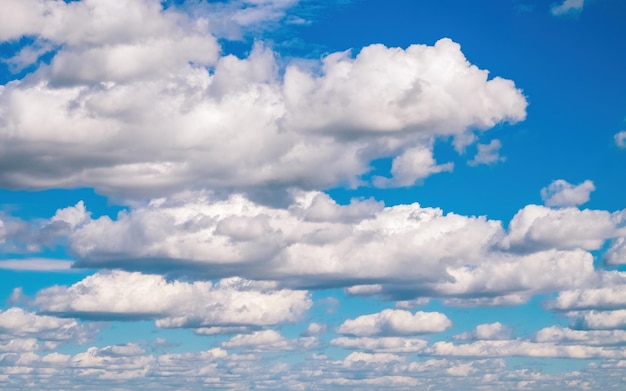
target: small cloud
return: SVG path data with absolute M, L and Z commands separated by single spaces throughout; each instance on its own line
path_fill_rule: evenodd
M 468 162 L 468 165 L 473 166 L 484 164 L 488 165 L 497 163 L 505 161 L 505 158 L 499 155 L 499 151 L 502 146 L 501 142 L 497 139 L 493 139 L 489 144 L 478 144 L 477 147 L 478 151 L 474 159 Z
M 301 335 L 306 337 L 319 335 L 325 333 L 327 330 L 327 325 L 318 323 L 312 322 L 302 334 Z
M 505 326 L 499 322 L 488 324 L 481 324 L 476 327 L 472 332 L 467 332 L 454 336 L 454 339 L 459 340 L 505 340 L 510 339 L 511 335 L 511 330 L 509 327 Z
M 591 192 L 595 190 L 595 187 L 592 181 L 586 180 L 582 183 L 575 186 L 564 180 L 560 179 L 553 182 L 547 187 L 541 190 L 541 195 L 545 205 L 550 207 L 554 206 L 559 207 L 567 207 L 580 205 L 589 201 Z
M 626 148 L 626 130 L 624 130 L 614 135 L 614 139 L 616 144 L 619 148 Z
M 550 11 L 552 15 L 559 16 L 569 14 L 576 14 L 580 13 L 583 9 L 584 5 L 584 0 L 564 0 L 563 3 L 553 5 Z
M 0 269 L 19 271 L 44 271 L 48 272 L 61 271 L 70 271 L 74 261 L 50 259 L 31 258 L 33 259 L 9 259 L 0 261 Z

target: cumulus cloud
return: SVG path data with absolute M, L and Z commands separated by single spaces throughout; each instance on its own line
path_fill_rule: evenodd
M 571 312 L 567 315 L 574 317 L 574 319 L 572 326 L 577 329 L 596 330 L 601 330 L 622 329 L 626 328 L 626 309 L 617 309 L 619 310 L 607 311 L 600 311 L 596 310 Z
M 407 186 L 430 174 L 451 169 L 450 164 L 436 165 L 432 156 L 433 138 L 451 136 L 462 138 L 477 129 L 487 129 L 502 121 L 516 122 L 525 118 L 526 99 L 511 81 L 496 77 L 489 80 L 487 72 L 469 64 L 456 43 L 444 38 L 432 46 L 414 45 L 404 49 L 374 45 L 365 47 L 353 57 L 346 53 L 329 54 L 310 70 L 291 64 L 279 70 L 278 54 L 258 43 L 247 58 L 223 55 L 211 29 L 211 16 L 221 7 L 240 25 L 279 18 L 295 1 L 237 2 L 162 8 L 162 3 L 151 0 L 132 2 L 95 0 L 77 2 L 9 1 L 12 16 L 0 29 L 0 39 L 9 40 L 25 35 L 57 45 L 49 65 L 43 64 L 30 76 L 0 88 L 0 139 L 2 143 L 0 183 L 6 187 L 28 189 L 89 186 L 109 195 L 128 197 L 161 194 L 186 189 L 210 188 L 224 192 L 236 190 L 259 196 L 290 188 L 312 189 L 359 182 L 374 159 L 396 157 L 393 186 Z M 439 63 L 455 71 L 441 74 Z
M 86 218 L 73 226 L 56 214 L 54 223 L 43 223 L 44 229 L 53 224 L 64 234 L 76 260 L 73 267 L 90 268 L 114 268 L 160 274 L 173 278 L 210 279 L 237 276 L 253 280 L 274 280 L 284 287 L 303 289 L 346 286 L 348 294 L 409 300 L 422 297 L 442 297 L 451 305 L 509 305 L 524 303 L 532 293 L 566 289 L 574 284 L 584 284 L 595 277 L 592 255 L 585 251 L 599 248 L 606 239 L 621 235 L 621 215 L 603 211 L 555 210 L 538 206 L 529 206 L 517 213 L 506 233 L 500 221 L 444 213 L 438 208 L 424 208 L 416 204 L 387 207 L 371 200 L 353 200 L 349 205 L 339 205 L 327 195 L 319 192 L 295 192 L 293 202 L 287 209 L 258 204 L 238 194 L 223 200 L 205 192 L 188 192 L 136 205 L 112 218 L 105 216 L 93 219 L 84 211 Z
M 264 330 L 248 334 L 238 335 L 221 344 L 222 348 L 233 349 L 243 349 L 251 351 L 286 350 L 292 350 L 300 348 L 310 348 L 317 343 L 316 337 L 303 337 L 293 340 L 289 340 L 285 338 L 279 333 L 273 330 Z
M 355 319 L 348 319 L 343 324 L 338 327 L 337 332 L 341 334 L 346 334 L 361 337 L 384 336 L 393 336 L 412 335 L 442 332 L 452 325 L 451 321 L 442 313 L 434 312 L 425 312 L 419 311 L 414 314 L 408 311 L 400 310 L 386 309 L 379 313 L 360 316 Z
M 534 338 L 536 342 L 545 343 L 543 342 L 572 344 L 595 345 L 603 346 L 610 345 L 623 345 L 626 341 L 626 331 L 622 330 L 577 330 L 556 326 L 551 326 L 540 330 L 536 333 Z
M 612 241 L 611 245 L 608 250 L 604 253 L 604 257 L 607 264 L 612 265 L 621 265 L 626 264 L 626 237 L 619 237 Z
M 17 307 L 13 307 L 4 311 L 0 311 L 0 340 L 19 338 L 34 338 L 42 341 L 59 342 L 65 342 L 72 341 L 78 343 L 83 343 L 92 338 L 96 330 L 92 327 L 79 324 L 76 320 L 70 319 L 66 319 L 50 316 L 44 316 L 29 312 Z
M 603 210 L 579 210 L 574 208 L 552 209 L 536 205 L 528 205 L 519 211 L 510 222 L 508 235 L 503 242 L 504 246 L 514 249 L 535 251 L 541 249 L 555 248 L 560 249 L 575 249 L 579 248 L 589 250 L 599 249 L 609 239 L 619 235 L 621 231 L 618 227 L 619 217 Z
M 166 328 L 183 327 L 191 328 L 207 326 L 263 326 L 298 321 L 311 306 L 311 300 L 307 292 L 275 289 L 272 284 L 248 281 L 238 278 L 225 279 L 214 285 L 209 282 L 200 282 L 188 283 L 180 281 L 167 282 L 162 276 L 117 271 L 96 273 L 71 286 L 56 286 L 42 290 L 36 296 L 34 303 L 43 313 L 90 319 L 113 320 L 126 320 L 155 319 L 157 326 Z
M 327 325 L 314 322 L 313 322 L 308 325 L 307 329 L 303 332 L 303 336 L 314 336 L 322 334 L 326 332 L 327 330 Z
M 570 207 L 583 204 L 589 201 L 590 193 L 596 189 L 592 181 L 587 180 L 578 185 L 573 185 L 564 180 L 560 179 L 555 181 L 541 190 L 541 196 L 546 206 L 553 207 Z
M 511 329 L 499 322 L 488 324 L 481 324 L 476 327 L 472 332 L 467 332 L 456 335 L 453 339 L 462 340 L 503 340 L 510 339 Z
M 400 155 L 393 159 L 391 170 L 392 177 L 388 178 L 377 176 L 373 178 L 373 184 L 378 187 L 396 187 L 411 186 L 417 181 L 435 173 L 453 170 L 453 163 L 448 163 L 437 165 L 432 155 L 432 150 L 424 147 L 419 147 L 406 150 Z
M 427 345 L 427 341 L 418 338 L 396 337 L 361 337 L 357 338 L 339 337 L 331 340 L 330 345 L 346 349 L 370 351 L 376 352 L 397 353 L 404 353 L 419 352 L 425 349 Z
M 576 14 L 580 13 L 583 9 L 585 0 L 563 0 L 563 2 L 559 4 L 555 4 L 551 7 L 551 11 L 552 15 L 559 16 L 569 14 Z
M 477 152 L 474 158 L 468 162 L 469 165 L 474 166 L 484 164 L 488 165 L 493 164 L 500 162 L 505 161 L 504 157 L 500 156 L 499 152 L 502 146 L 501 142 L 497 139 L 493 139 L 489 144 L 477 144 Z
M 610 286 L 610 285 L 597 288 L 578 289 L 561 291 L 556 298 L 550 305 L 550 308 L 561 310 L 607 309 L 613 309 L 626 308 L 626 281 L 622 281 L 621 285 Z

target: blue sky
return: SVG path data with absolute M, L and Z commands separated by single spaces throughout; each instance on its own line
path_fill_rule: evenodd
M 95 389 L 373 389 L 494 390 L 623 389 L 626 360 L 626 188 L 623 184 L 626 150 L 625 2 L 613 0 L 404 1 L 337 0 L 320 3 L 306 0 L 161 1 L 151 0 L 4 0 L 0 20 L 0 389 Z

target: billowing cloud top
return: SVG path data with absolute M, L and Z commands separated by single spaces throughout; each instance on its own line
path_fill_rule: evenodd
M 50 64 L 41 63 L 29 77 L 0 87 L 0 139 L 2 143 L 0 184 L 5 187 L 29 189 L 87 186 L 115 196 L 149 195 L 196 188 L 257 193 L 272 187 L 313 189 L 358 182 L 373 159 L 396 156 L 392 181 L 375 181 L 379 186 L 407 186 L 432 173 L 451 169 L 451 165 L 437 166 L 431 155 L 433 137 L 455 135 L 457 148 L 462 149 L 476 129 L 486 130 L 503 121 L 515 122 L 525 118 L 527 101 L 511 81 L 496 77 L 489 80 L 488 73 L 467 62 L 458 44 L 443 38 L 433 46 L 413 45 L 404 49 L 371 44 L 352 56 L 348 52 L 328 54 L 318 64 L 304 68 L 294 63 L 282 68 L 275 59 L 280 55 L 258 43 L 247 58 L 219 55 L 220 49 L 205 17 L 171 8 L 162 9 L 159 2 L 146 0 L 134 2 L 93 0 L 81 2 L 35 1 L 9 1 L 12 16 L 0 28 L 0 39 L 9 40 L 31 35 L 36 42 L 21 51 L 47 50 L 52 57 Z M 9 164 L 19 158 L 24 164 Z

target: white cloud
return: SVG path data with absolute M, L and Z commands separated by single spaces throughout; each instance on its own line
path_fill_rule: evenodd
M 120 213 L 115 220 L 105 216 L 78 224 L 69 235 L 69 244 L 78 260 L 75 266 L 91 268 L 118 268 L 202 279 L 238 276 L 254 280 L 273 280 L 292 288 L 331 287 L 348 287 L 347 292 L 354 295 L 380 295 L 386 298 L 442 297 L 454 305 L 509 305 L 524 303 L 532 293 L 566 289 L 594 278 L 593 257 L 586 250 L 599 248 L 606 239 L 617 235 L 619 218 L 604 211 L 555 210 L 537 206 L 527 206 L 515 216 L 507 236 L 500 222 L 482 217 L 468 217 L 421 207 L 417 204 L 386 207 L 370 200 L 356 201 L 342 207 L 320 192 L 295 193 L 295 200 L 287 210 L 260 205 L 238 195 L 220 200 L 206 193 L 194 192 L 137 205 Z
M 425 178 L 435 173 L 453 170 L 453 163 L 437 164 L 433 157 L 431 149 L 421 146 L 420 147 L 412 148 L 406 150 L 400 155 L 393 159 L 391 170 L 392 178 L 387 178 L 378 176 L 373 178 L 373 184 L 378 187 L 397 187 L 412 186 L 417 181 Z
M 575 328 L 595 330 L 601 330 L 622 329 L 626 328 L 626 309 L 617 309 L 619 310 L 607 311 L 599 311 L 595 310 L 572 312 L 567 314 L 570 316 L 575 317 L 574 324 Z
M 61 271 L 67 271 L 71 268 L 73 261 L 50 259 L 30 258 L 28 259 L 9 259 L 0 261 L 0 269 L 10 270 L 31 271 L 44 271 L 48 272 Z
M 387 353 L 373 353 L 353 352 L 348 355 L 344 360 L 344 365 L 350 366 L 356 363 L 362 362 L 366 364 L 374 364 L 404 361 L 404 358 L 398 355 Z
M 426 347 L 428 343 L 424 340 L 415 338 L 399 337 L 377 337 L 373 338 L 369 337 L 350 338 L 346 337 L 339 337 L 331 340 L 329 345 L 348 349 L 392 353 L 405 353 L 418 352 L 423 351 Z
M 233 349 L 237 348 L 255 351 L 292 350 L 300 348 L 310 348 L 317 343 L 316 337 L 303 337 L 293 340 L 289 340 L 285 338 L 277 332 L 273 330 L 264 330 L 248 334 L 238 335 L 221 344 L 222 348 Z
M 562 249 L 578 249 L 595 250 L 600 248 L 606 240 L 618 236 L 620 232 L 616 225 L 616 219 L 611 213 L 601 210 L 579 210 L 574 208 L 552 209 L 536 205 L 528 205 L 519 211 L 510 222 L 507 238 L 502 242 L 507 247 L 527 251 L 553 248 Z
M 374 45 L 365 47 L 353 58 L 344 53 L 331 54 L 320 62 L 320 73 L 288 65 L 282 79 L 275 53 L 258 43 L 245 60 L 229 55 L 218 57 L 219 48 L 199 4 L 185 7 L 186 14 L 174 7 L 162 10 L 158 2 L 147 0 L 132 2 L 94 0 L 68 3 L 47 1 L 21 3 L 11 0 L 6 7 L 13 7 L 15 16 L 0 32 L 5 39 L 25 34 L 60 45 L 49 65 L 42 65 L 31 77 L 5 85 L 0 91 L 3 122 L 0 133 L 2 163 L 20 160 L 21 164 L 3 164 L 0 183 L 14 188 L 93 187 L 108 195 L 130 197 L 160 194 L 185 189 L 209 188 L 229 192 L 234 189 L 261 197 L 270 188 L 324 188 L 349 183 L 357 185 L 373 159 L 395 157 L 392 181 L 385 185 L 406 186 L 430 174 L 451 169 L 451 164 L 437 165 L 432 156 L 433 138 L 451 135 L 469 140 L 475 128 L 487 129 L 502 121 L 516 122 L 525 118 L 526 100 L 512 82 L 497 77 L 489 80 L 487 72 L 469 64 L 456 43 L 444 38 L 433 46 L 415 45 L 403 49 Z M 292 1 L 238 3 L 241 24 L 279 17 Z M 442 73 L 440 63 L 452 71 Z
M 489 165 L 507 160 L 505 158 L 500 156 L 499 152 L 502 146 L 501 142 L 497 139 L 493 139 L 489 144 L 477 144 L 477 152 L 474 158 L 467 163 L 471 166 L 475 166 L 483 164 Z
M 454 336 L 454 339 L 461 340 L 503 340 L 510 339 L 511 329 L 499 322 L 488 324 L 481 324 L 477 326 L 472 332 L 467 332 Z
M 39 347 L 39 345 L 36 338 L 13 338 L 8 340 L 0 340 L 0 353 L 13 352 L 29 352 L 36 351 Z
M 626 281 L 622 280 L 622 284 L 613 286 L 608 285 L 597 288 L 578 289 L 561 291 L 555 300 L 550 304 L 550 308 L 561 310 L 603 309 L 613 309 L 626 308 Z
M 626 343 L 626 331 L 622 330 L 594 330 L 590 331 L 584 330 L 574 330 L 567 328 L 556 326 L 552 326 L 538 331 L 535 335 L 535 341 L 542 343 L 546 342 L 557 343 L 571 343 L 587 345 L 598 345 L 602 346 L 611 345 L 621 345 Z
M 20 308 L 14 307 L 0 312 L 0 340 L 4 339 L 21 338 L 34 338 L 44 341 L 71 341 L 79 343 L 84 343 L 93 336 L 95 330 L 91 327 L 81 325 L 76 320 L 70 319 L 64 319 L 51 316 L 42 316 L 31 312 L 25 311 Z
M 341 334 L 347 334 L 361 337 L 382 336 L 393 336 L 412 335 L 442 332 L 452 325 L 451 321 L 442 313 L 434 312 L 425 312 L 419 311 L 414 314 L 408 311 L 387 309 L 379 313 L 360 316 L 355 319 L 348 319 L 343 324 L 338 327 L 337 332 Z
M 584 6 L 585 0 L 563 0 L 562 4 L 556 4 L 552 6 L 550 11 L 553 15 L 558 16 L 573 13 L 577 13 L 581 12 Z
M 548 187 L 541 189 L 541 196 L 546 206 L 553 207 L 570 207 L 583 204 L 589 201 L 591 192 L 595 190 L 595 187 L 592 181 L 586 180 L 582 183 L 578 185 L 573 185 L 564 180 L 561 179 L 553 181 Z
M 578 345 L 560 345 L 552 343 L 543 343 L 515 340 L 493 340 L 491 341 L 478 341 L 470 343 L 456 345 L 450 342 L 438 342 L 432 345 L 427 351 L 433 355 L 446 356 L 469 357 L 499 357 L 510 356 L 554 358 L 558 357 L 583 359 L 588 358 L 622 358 L 626 357 L 626 352 L 619 348 L 612 348 Z
M 611 245 L 608 250 L 604 253 L 604 257 L 608 265 L 621 265 L 626 264 L 626 237 L 619 237 L 612 241 Z
M 312 324 L 311 322 L 305 331 L 304 330 L 303 336 L 313 336 L 322 334 L 326 332 L 327 330 L 327 325 L 314 322 L 312 322 Z
M 626 148 L 626 130 L 619 132 L 618 133 L 614 135 L 614 140 L 616 144 L 619 148 Z
M 298 321 L 312 304 L 308 292 L 273 289 L 272 284 L 248 281 L 237 278 L 225 279 L 214 285 L 209 282 L 199 282 L 189 283 L 178 281 L 169 282 L 160 276 L 118 271 L 97 273 L 69 287 L 59 286 L 44 289 L 37 294 L 34 303 L 42 312 L 61 315 L 96 319 L 155 319 L 157 326 L 168 328 L 181 327 L 226 326 L 238 325 L 263 326 Z

